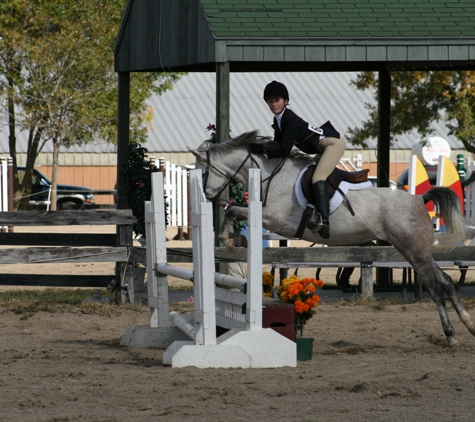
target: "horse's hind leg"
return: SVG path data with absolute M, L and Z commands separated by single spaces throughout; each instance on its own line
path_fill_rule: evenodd
M 444 296 L 444 284 L 446 281 L 443 273 L 431 258 L 432 263 L 428 263 L 428 265 L 422 265 L 420 261 L 418 264 L 413 265 L 415 270 L 417 273 L 419 280 L 426 288 L 431 298 L 436 304 L 439 314 L 444 332 L 450 347 L 454 347 L 458 346 L 458 342 L 455 338 L 455 331 L 449 319 Z
M 440 273 L 440 277 L 444 279 L 441 284 L 445 292 L 452 303 L 461 321 L 472 335 L 475 336 L 475 325 L 472 321 L 469 313 L 465 309 L 461 303 L 460 296 L 457 292 L 451 278 L 446 274 L 434 263 L 435 266 L 434 273 Z
M 455 332 L 448 315 L 445 299 L 446 293 L 452 302 L 460 318 L 472 334 L 474 334 L 474 328 L 469 316 L 463 307 L 453 284 L 435 262 L 432 256 L 433 232 L 432 224 L 425 210 L 420 206 L 420 210 L 416 208 L 406 215 L 401 217 L 399 224 L 392 224 L 387 240 L 407 259 L 417 273 L 419 280 L 427 289 L 430 296 L 437 306 L 443 329 L 449 345 L 453 347 L 459 345 L 454 336 Z
M 435 262 L 432 262 L 431 266 L 424 269 L 417 269 L 418 275 L 423 274 L 421 281 L 426 287 L 432 299 L 435 303 L 437 307 L 441 321 L 449 346 L 454 347 L 458 347 L 458 342 L 455 338 L 455 331 L 449 319 L 446 305 L 445 294 L 450 299 L 459 317 L 471 334 L 475 336 L 475 327 L 468 312 L 464 309 L 459 296 L 450 278 L 439 268 Z M 429 274 L 433 277 L 426 277 L 425 274 Z
M 473 323 L 469 313 L 465 309 L 460 301 L 460 297 L 456 290 L 451 278 L 446 274 L 439 268 L 447 282 L 447 288 L 446 292 L 448 296 L 454 307 L 455 311 L 459 317 L 472 336 L 475 336 L 475 324 Z

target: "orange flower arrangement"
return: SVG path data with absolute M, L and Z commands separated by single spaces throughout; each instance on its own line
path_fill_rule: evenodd
M 285 302 L 294 303 L 295 310 L 297 318 L 297 329 L 300 331 L 301 336 L 302 334 L 303 327 L 312 316 L 316 313 L 316 309 L 321 298 L 315 293 L 317 289 L 322 287 L 324 284 L 322 280 L 317 280 L 314 278 L 305 278 L 301 279 L 294 275 L 290 276 L 292 277 L 283 280 L 282 284 L 278 289 L 280 298 Z

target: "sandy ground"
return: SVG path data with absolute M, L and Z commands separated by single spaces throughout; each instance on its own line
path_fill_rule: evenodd
M 126 311 L 110 319 L 78 312 L 55 314 L 40 313 L 22 321 L 19 315 L 1 311 L 0 420 L 7 421 L 211 421 L 473 421 L 475 385 L 475 340 L 450 313 L 462 345 L 456 350 L 446 348 L 437 312 L 431 303 L 407 305 L 393 305 L 381 310 L 360 306 L 345 306 L 321 304 L 317 315 L 311 319 L 304 331 L 304 335 L 315 339 L 312 360 L 298 363 L 297 368 L 265 369 L 174 369 L 162 365 L 162 351 L 155 349 L 136 349 L 119 346 L 119 338 L 129 325 L 147 323 L 147 315 Z
M 298 363 L 297 368 L 267 369 L 175 369 L 162 365 L 163 351 L 155 349 L 137 349 L 119 346 L 119 338 L 131 324 L 147 324 L 147 312 L 124 311 L 112 317 L 83 314 L 79 311 L 53 314 L 39 313 L 27 319 L 0 308 L 0 346 L 1 354 L 0 377 L 0 421 L 98 421 L 102 422 L 129 421 L 363 421 L 473 421 L 475 412 L 475 341 L 451 310 L 450 316 L 461 344 L 458 349 L 447 349 L 437 311 L 431 302 L 399 304 L 388 306 L 353 306 L 323 302 L 304 330 L 304 337 L 314 337 L 313 360 Z M 321 278 L 331 281 L 331 270 L 323 270 Z M 93 271 L 82 266 L 71 266 L 70 271 Z M 93 273 L 107 269 L 99 266 Z

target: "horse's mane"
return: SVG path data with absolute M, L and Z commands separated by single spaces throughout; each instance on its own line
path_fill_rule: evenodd
M 211 151 L 225 153 L 231 152 L 238 148 L 243 148 L 248 149 L 249 144 L 254 143 L 258 143 L 273 142 L 271 137 L 259 135 L 258 129 L 253 131 L 243 133 L 237 137 L 231 138 L 221 143 L 217 143 L 205 142 L 198 147 L 197 151 L 200 152 L 207 151 Z M 308 159 L 308 155 L 303 154 L 297 151 L 293 151 L 290 155 L 291 157 L 300 158 L 304 158 Z
M 236 137 L 227 140 L 221 143 L 216 143 L 206 142 L 200 145 L 198 149 L 199 152 L 206 151 L 206 150 L 225 153 L 226 152 L 232 151 L 240 147 L 247 149 L 248 145 L 252 143 L 261 143 L 272 140 L 268 137 L 259 135 L 259 130 L 253 130 L 255 131 L 246 132 Z

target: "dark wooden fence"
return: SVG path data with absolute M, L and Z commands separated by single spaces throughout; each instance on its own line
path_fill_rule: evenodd
M 114 278 L 120 287 L 127 285 L 131 288 L 124 292 L 121 287 L 121 299 L 127 299 L 127 295 L 133 295 L 133 285 L 132 268 L 136 254 L 132 254 L 132 227 L 134 220 L 131 210 L 69 210 L 67 211 L 21 211 L 0 213 L 0 226 L 8 226 L 10 230 L 0 233 L 0 244 L 9 248 L 0 249 L 0 264 L 21 264 L 99 262 L 115 262 L 115 273 L 108 275 L 64 275 L 56 273 L 52 274 L 0 274 L 0 285 L 75 287 L 107 287 Z M 86 225 L 94 227 L 91 233 L 73 233 L 65 228 L 65 233 L 15 233 L 15 227 L 24 226 L 79 226 Z M 101 225 L 116 225 L 116 234 L 94 233 L 94 228 Z

